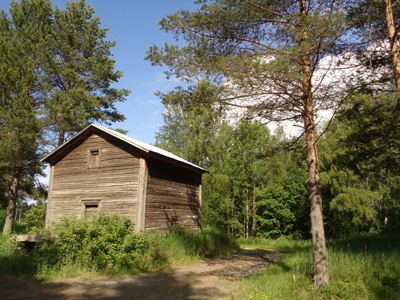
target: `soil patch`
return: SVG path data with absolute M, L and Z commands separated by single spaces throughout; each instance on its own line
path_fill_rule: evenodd
M 123 300 L 178 299 L 226 299 L 237 292 L 241 279 L 266 269 L 273 263 L 281 259 L 284 255 L 273 250 L 259 251 L 247 249 L 244 253 L 235 254 L 213 258 L 188 266 L 180 266 L 159 272 L 153 272 L 130 276 L 125 276 L 98 278 L 96 280 L 82 281 L 73 280 L 69 281 L 40 283 L 18 279 L 0 279 L 1 299 L 6 300 L 26 299 L 33 300 L 57 299 L 64 300 L 110 300 L 119 299 Z

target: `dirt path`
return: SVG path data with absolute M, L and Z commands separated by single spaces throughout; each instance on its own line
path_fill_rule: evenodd
M 227 299 L 236 292 L 240 284 L 240 279 L 265 269 L 272 263 L 282 258 L 283 254 L 271 250 L 263 253 L 253 250 L 247 250 L 243 253 L 207 259 L 194 265 L 175 267 L 163 272 L 141 274 L 134 276 L 125 276 L 102 278 L 89 281 L 79 281 L 40 283 L 21 280 L 14 280 L 0 279 L 0 299 L 5 300 L 27 299 L 34 300 L 56 299 L 65 300 L 81 300 L 85 299 L 92 300 L 108 300 L 119 299 L 124 300 L 149 299 L 191 299 Z

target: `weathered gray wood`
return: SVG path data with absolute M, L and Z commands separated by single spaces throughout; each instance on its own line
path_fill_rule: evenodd
M 51 222 L 51 214 L 52 198 L 53 186 L 54 170 L 54 166 L 50 166 L 50 171 L 49 186 L 47 203 L 46 212 L 45 227 L 46 229 L 50 228 Z
M 30 234 L 28 235 L 17 235 L 13 237 L 14 240 L 18 242 L 38 242 L 44 240 L 54 239 L 58 239 L 60 237 L 56 235 L 52 235 L 34 234 Z
M 94 133 L 80 143 L 59 159 L 54 168 L 54 182 L 52 191 L 51 208 L 52 213 L 50 220 L 55 221 L 59 220 L 62 216 L 73 215 L 81 216 L 85 214 L 85 206 L 82 199 L 96 198 L 101 199 L 98 206 L 99 210 L 103 210 L 107 213 L 117 213 L 121 215 L 129 216 L 134 223 L 136 220 L 136 215 L 138 188 L 139 164 L 140 159 L 132 154 L 131 148 L 124 143 L 117 142 L 114 146 L 115 138 L 109 138 Z M 91 151 L 99 149 L 99 160 L 98 167 L 91 167 Z
M 146 214 L 147 184 L 148 174 L 148 170 L 147 165 L 145 159 L 141 158 L 140 160 L 140 164 L 138 182 L 137 211 L 137 215 L 136 219 L 135 230 L 136 232 L 143 231 L 145 230 Z
M 155 161 L 149 160 L 148 165 L 149 175 L 147 193 L 146 218 L 146 230 L 151 230 L 155 229 L 164 230 L 171 226 L 176 225 L 197 230 L 201 230 L 200 217 L 199 184 L 201 183 L 201 176 L 186 169 L 183 169 L 178 166 L 168 164 L 163 161 Z

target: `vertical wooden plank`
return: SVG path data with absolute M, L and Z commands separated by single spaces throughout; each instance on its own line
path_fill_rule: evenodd
M 202 181 L 201 181 L 202 179 L 200 174 L 199 194 L 199 222 L 200 226 L 199 230 L 201 230 L 202 224 Z
M 199 206 L 201 209 L 202 203 L 202 185 L 200 182 L 199 187 Z
M 50 228 L 51 222 L 51 208 L 53 184 L 54 169 L 54 165 L 50 166 L 50 171 L 49 186 L 47 204 L 46 215 L 45 228 L 48 229 Z
M 145 229 L 146 202 L 147 194 L 147 186 L 148 170 L 147 165 L 145 159 L 141 158 L 140 157 L 139 170 L 138 192 L 137 203 L 137 214 L 135 227 L 135 231 L 137 232 L 144 231 Z

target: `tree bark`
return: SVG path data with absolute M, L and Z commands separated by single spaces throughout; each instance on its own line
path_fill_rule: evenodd
M 390 43 L 390 48 L 392 59 L 392 63 L 394 71 L 396 90 L 400 90 L 400 56 L 398 43 L 397 36 L 397 32 L 394 23 L 392 5 L 390 0 L 384 0 L 385 4 L 385 19 L 387 27 L 389 41 Z
M 252 227 L 252 234 L 254 235 L 256 231 L 256 185 L 254 181 L 253 192 L 253 201 L 252 222 L 253 220 Z
M 247 188 L 246 195 L 246 217 L 245 234 L 245 238 L 247 239 L 249 235 L 249 203 L 248 190 Z
M 65 139 L 65 132 L 64 130 L 60 130 L 59 132 L 58 143 L 58 147 L 62 145 L 64 143 Z
M 6 212 L 6 216 L 4 225 L 3 230 L 3 235 L 7 235 L 9 232 L 13 227 L 14 218 L 15 216 L 16 204 L 18 197 L 18 190 L 22 167 L 18 166 L 14 174 L 9 191 L 8 196 L 8 206 Z
M 303 74 L 304 74 L 302 85 L 304 110 L 303 113 L 304 126 L 306 135 L 307 159 L 308 167 L 308 182 L 310 194 L 311 210 L 310 216 L 311 220 L 312 249 L 313 267 L 313 281 L 316 288 L 329 283 L 329 275 L 328 271 L 326 247 L 325 236 L 323 222 L 321 186 L 318 163 L 318 157 L 316 144 L 315 131 L 311 78 L 312 78 L 310 58 L 310 54 L 306 51 L 301 58 Z M 307 15 L 306 0 L 300 0 L 300 11 L 303 16 Z M 308 27 L 303 30 L 303 38 L 305 42 L 308 37 Z

